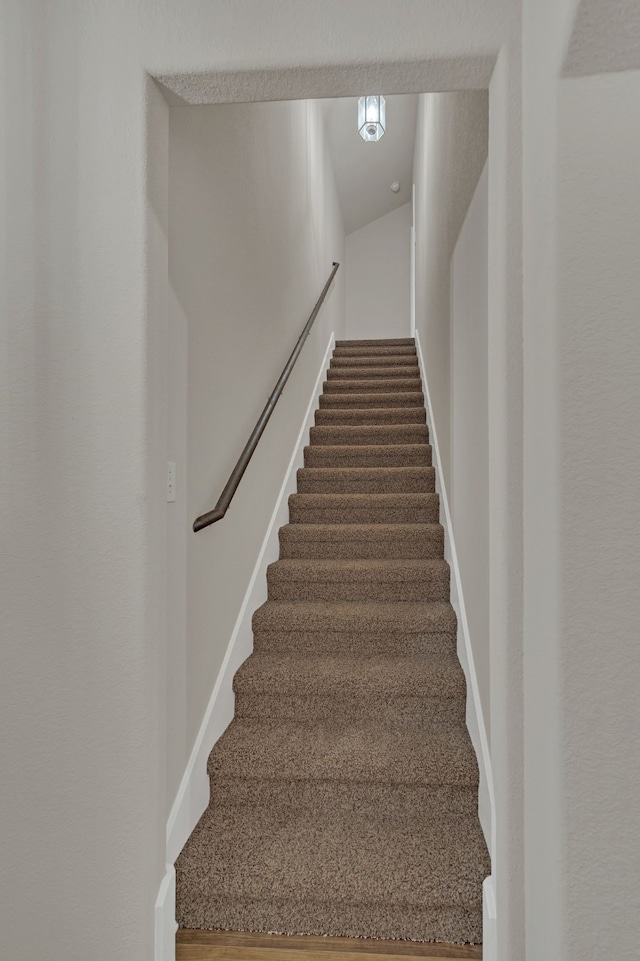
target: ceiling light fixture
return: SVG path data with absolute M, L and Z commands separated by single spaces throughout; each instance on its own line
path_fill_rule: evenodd
M 360 135 L 365 142 L 376 142 L 384 135 L 386 119 L 385 101 L 384 96 L 362 96 L 358 102 L 358 130 Z

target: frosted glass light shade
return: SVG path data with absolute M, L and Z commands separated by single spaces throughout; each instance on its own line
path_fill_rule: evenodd
M 385 134 L 386 113 L 385 100 L 383 96 L 364 96 L 358 100 L 358 130 L 364 142 L 376 142 Z

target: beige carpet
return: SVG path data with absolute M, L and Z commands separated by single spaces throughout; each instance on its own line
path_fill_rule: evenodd
M 449 579 L 419 369 L 413 340 L 338 341 L 298 479 L 298 492 L 290 498 L 290 523 L 280 530 L 280 559 L 268 568 L 268 601 L 253 615 L 254 651 L 235 676 L 235 718 L 210 755 L 211 802 L 177 861 L 177 916 L 180 927 L 458 942 L 482 941 L 482 880 L 491 870 L 477 815 L 478 767 L 465 725 L 465 679 L 456 655 L 456 618 L 449 601 Z

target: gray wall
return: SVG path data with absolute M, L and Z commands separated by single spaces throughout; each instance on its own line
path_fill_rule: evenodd
M 213 507 L 326 280 L 333 260 L 343 261 L 344 236 L 331 168 L 326 155 L 322 119 L 315 102 L 297 102 L 173 108 L 170 121 L 170 183 L 169 275 L 176 308 L 174 323 L 188 331 L 188 368 L 181 371 L 187 390 L 187 511 L 189 520 Z M 186 744 L 191 749 L 217 676 L 331 332 L 344 335 L 344 271 L 342 267 L 224 521 L 187 539 Z
M 486 91 L 462 91 L 453 93 L 421 95 L 419 102 L 414 165 L 414 181 L 416 189 L 416 330 L 421 339 L 440 447 L 445 482 L 449 487 L 451 428 L 450 393 L 450 267 L 452 253 L 467 210 L 487 156 L 488 136 L 488 97 Z
M 404 205 L 349 234 L 346 241 L 346 329 L 348 338 L 398 338 L 410 336 L 410 232 L 412 216 L 412 204 Z

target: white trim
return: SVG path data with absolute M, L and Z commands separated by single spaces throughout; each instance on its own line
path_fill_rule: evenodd
M 497 934 L 496 923 L 497 919 L 495 891 L 495 882 L 493 876 L 488 876 L 483 883 L 483 949 L 482 953 L 484 961 L 497 961 Z
M 161 883 L 155 906 L 154 916 L 155 932 L 155 961 L 175 961 L 175 934 L 177 927 L 175 920 L 175 901 L 176 885 L 175 870 L 172 864 L 167 864 L 165 875 Z
M 304 449 L 319 401 L 323 382 L 336 334 L 332 331 L 287 470 L 260 550 L 231 635 L 225 655 L 168 819 L 166 832 L 167 864 L 171 867 L 210 801 L 210 787 L 207 772 L 207 761 L 212 748 L 233 718 L 234 710 L 233 677 L 240 666 L 253 651 L 253 638 L 251 622 L 253 613 L 267 598 L 266 568 L 279 556 L 278 530 L 288 522 L 288 496 L 297 489 L 296 471 L 304 462 Z M 156 906 L 156 961 L 173 961 L 175 951 L 159 953 L 161 944 L 170 924 L 174 926 L 175 904 L 175 878 L 171 889 L 167 873 Z
M 415 225 L 416 221 L 415 200 L 415 184 L 412 185 L 412 224 L 410 230 L 410 333 L 409 337 L 414 337 L 416 326 L 415 322 L 416 318 L 416 234 Z
M 445 535 L 445 558 L 451 566 L 451 603 L 456 613 L 458 625 L 457 653 L 465 674 L 467 685 L 466 723 L 478 761 L 480 776 L 478 814 L 493 864 L 495 852 L 495 801 L 491 761 L 485 722 L 483 715 L 460 574 L 446 489 L 444 484 L 439 449 L 423 355 L 419 335 L 415 332 L 416 347 L 424 385 L 430 441 L 433 449 L 434 465 L 436 469 L 436 490 L 439 494 Z

